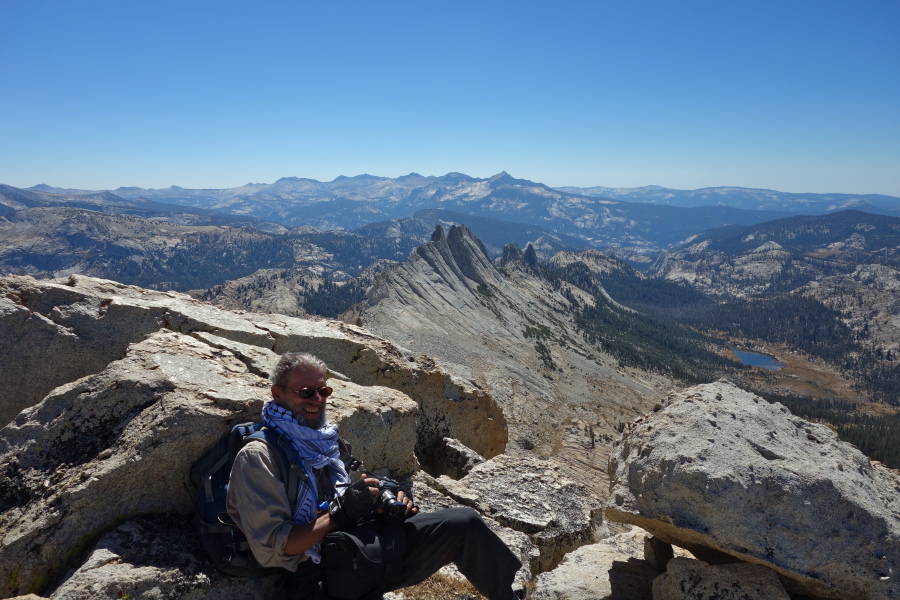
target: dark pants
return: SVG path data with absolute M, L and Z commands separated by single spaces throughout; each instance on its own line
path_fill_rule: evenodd
M 511 600 L 513 577 L 521 566 L 521 562 L 489 528 L 475 511 L 467 508 L 452 508 L 418 515 L 405 521 L 403 527 L 406 537 L 406 549 L 402 558 L 402 565 L 397 575 L 385 582 L 384 591 L 391 591 L 417 584 L 428 578 L 443 566 L 453 563 L 481 594 L 489 600 Z M 323 574 L 323 567 L 307 561 L 300 565 L 296 573 L 288 574 L 283 581 L 286 600 L 312 600 Z

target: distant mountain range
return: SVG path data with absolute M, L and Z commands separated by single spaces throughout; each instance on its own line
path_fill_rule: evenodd
M 651 185 L 637 188 L 589 187 L 564 187 L 552 188 L 526 180 L 514 178 L 503 172 L 488 179 L 478 179 L 459 173 L 449 173 L 443 176 L 424 176 L 414 173 L 396 178 L 379 177 L 365 174 L 353 177 L 341 176 L 330 182 L 294 177 L 282 178 L 272 184 L 250 183 L 237 188 L 215 189 L 187 189 L 176 186 L 160 189 L 125 187 L 106 191 L 128 200 L 143 199 L 168 204 L 234 212 L 240 210 L 244 201 L 251 198 L 275 205 L 288 201 L 295 201 L 305 205 L 341 200 L 378 204 L 377 210 L 384 210 L 386 218 L 410 215 L 409 209 L 403 214 L 387 214 L 404 203 L 418 211 L 429 197 L 439 204 L 461 199 L 463 203 L 476 201 L 503 186 L 530 188 L 532 193 L 552 195 L 553 191 L 573 196 L 687 208 L 718 206 L 758 211 L 773 211 L 797 214 L 823 214 L 837 210 L 854 209 L 881 214 L 900 216 L 900 198 L 881 194 L 793 193 L 773 190 L 725 186 L 683 190 Z M 90 195 L 98 192 L 54 187 L 42 184 L 29 189 L 29 191 L 68 195 Z
M 708 231 L 693 237 L 680 246 L 661 254 L 649 271 L 651 276 L 689 283 L 706 292 L 722 296 L 743 297 L 796 290 L 807 283 L 835 276 L 852 274 L 861 267 L 877 265 L 896 271 L 900 268 L 900 218 L 875 215 L 859 211 L 842 211 L 823 216 L 797 216 L 750 226 L 730 226 Z M 894 283 L 887 286 L 896 294 L 898 286 Z
M 556 189 L 573 194 L 616 199 L 622 201 L 690 208 L 715 205 L 751 210 L 781 211 L 796 214 L 823 214 L 840 210 L 855 209 L 873 213 L 900 216 L 900 198 L 875 194 L 841 194 L 791 193 L 772 190 L 735 187 L 715 187 L 692 190 L 681 190 L 655 186 L 648 186 L 636 188 L 612 188 L 599 186 L 590 188 L 564 187 Z
M 62 190 L 43 185 L 36 186 L 30 189 L 21 189 L 0 183 L 0 218 L 21 210 L 65 207 L 118 215 L 123 215 L 147 218 L 173 223 L 200 225 L 235 225 L 253 223 L 260 230 L 285 230 L 285 228 L 272 223 L 260 222 L 257 218 L 200 208 L 160 202 L 141 197 L 127 198 L 105 191 Z
M 221 219 L 255 223 L 262 229 L 270 222 L 287 228 L 310 226 L 323 230 L 354 229 L 376 223 L 423 216 L 422 210 L 439 210 L 457 214 L 450 220 L 471 226 L 488 244 L 498 248 L 511 239 L 491 241 L 485 227 L 474 227 L 474 218 L 494 220 L 491 229 L 504 234 L 509 230 L 540 229 L 541 235 L 553 236 L 551 247 L 610 248 L 631 261 L 677 244 L 696 233 L 724 225 L 749 225 L 797 214 L 824 214 L 847 207 L 883 214 L 900 215 L 900 198 L 874 195 L 800 194 L 738 188 L 711 188 L 689 191 L 652 187 L 629 189 L 603 188 L 552 188 L 540 183 L 514 178 L 505 172 L 483 180 L 455 172 L 440 177 L 411 174 L 396 178 L 370 176 L 339 177 L 329 183 L 297 177 L 282 178 L 272 184 L 250 184 L 230 189 L 188 189 L 175 186 L 163 189 L 122 188 L 102 192 L 57 188 L 41 185 L 25 190 L 0 185 L 0 214 L 40 206 L 68 206 L 166 220 L 166 214 L 191 212 Z

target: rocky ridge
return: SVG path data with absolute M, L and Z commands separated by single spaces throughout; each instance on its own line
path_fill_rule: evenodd
M 655 186 L 647 186 L 636 188 L 613 188 L 597 186 L 588 188 L 564 187 L 558 189 L 569 193 L 600 197 L 612 198 L 625 201 L 686 207 L 695 207 L 721 205 L 748 210 L 780 212 L 785 213 L 822 214 L 839 210 L 853 209 L 896 216 L 900 213 L 900 198 L 875 194 L 827 194 L 782 192 L 774 190 L 732 187 L 716 187 L 693 190 L 681 190 Z
M 317 274 L 307 269 L 262 269 L 246 277 L 228 281 L 204 291 L 197 290 L 189 292 L 194 297 L 229 310 L 245 310 L 249 312 L 274 313 L 295 317 L 303 317 L 308 315 L 303 308 L 303 300 L 308 294 L 316 292 L 322 287 L 324 280 Z
M 227 281 L 206 290 L 192 290 L 188 292 L 193 297 L 230 310 L 242 310 L 250 312 L 274 313 L 297 317 L 317 318 L 311 312 L 323 316 L 336 317 L 350 308 L 364 295 L 364 291 L 372 285 L 377 274 L 396 265 L 395 261 L 379 260 L 351 279 L 337 282 L 324 278 L 336 273 L 324 273 L 321 268 L 315 270 L 303 268 L 271 269 L 262 269 L 246 277 Z
M 603 445 L 594 443 L 599 438 L 611 439 L 618 434 L 616 427 L 652 406 L 673 383 L 666 378 L 618 366 L 617 361 L 583 341 L 572 319 L 573 301 L 552 287 L 526 260 L 526 253 L 510 245 L 495 266 L 476 237 L 465 227 L 453 226 L 446 232 L 438 227 L 431 242 L 414 250 L 407 262 L 379 275 L 354 317 L 362 326 L 403 346 L 436 358 L 450 373 L 491 391 L 508 417 L 514 448 L 553 458 L 573 479 L 588 479 L 605 469 L 606 457 Z M 576 302 L 594 302 L 590 296 L 574 287 L 569 291 Z M 622 265 L 613 259 L 605 259 L 611 264 Z

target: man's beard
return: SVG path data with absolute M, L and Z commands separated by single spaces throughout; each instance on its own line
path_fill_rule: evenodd
M 298 423 L 309 428 L 317 430 L 322 429 L 326 423 L 326 408 L 324 405 L 317 416 L 311 419 L 307 418 L 302 411 L 298 411 L 300 414 L 293 414 Z

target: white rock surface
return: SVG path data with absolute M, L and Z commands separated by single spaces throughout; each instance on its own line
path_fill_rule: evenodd
M 288 351 L 308 351 L 320 356 L 334 372 L 340 373 L 360 385 L 389 387 L 402 391 L 421 406 L 416 444 L 419 456 L 427 458 L 449 435 L 487 458 L 504 451 L 508 438 L 506 417 L 494 397 L 469 382 L 448 375 L 429 357 L 413 354 L 362 329 L 334 321 L 313 321 L 277 315 L 232 312 L 208 305 L 180 293 L 151 291 L 106 280 L 74 276 L 49 281 L 17 276 L 0 277 L 0 381 L 10 382 L 0 388 L 0 427 L 22 410 L 38 402 L 53 388 L 105 369 L 106 365 L 125 356 L 127 347 L 158 331 L 173 331 L 190 335 L 240 358 L 252 373 L 265 377 L 279 355 Z
M 615 445 L 610 458 L 611 496 L 606 518 L 640 526 L 665 541 L 690 549 L 699 559 L 720 552 L 773 569 L 781 575 L 788 590 L 823 597 L 884 599 L 900 597 L 900 476 L 872 462 L 853 447 L 838 440 L 830 429 L 793 416 L 782 405 L 769 403 L 722 380 L 671 395 L 662 408 L 629 426 Z

